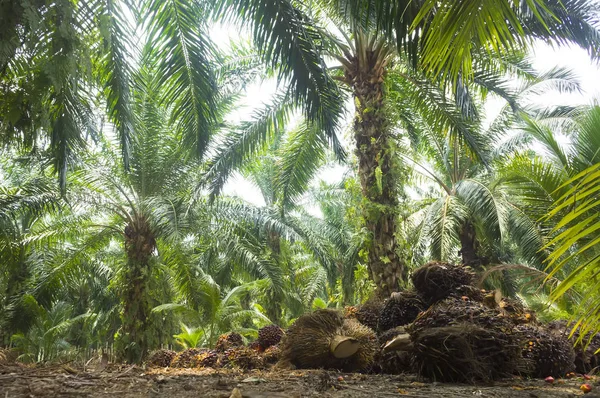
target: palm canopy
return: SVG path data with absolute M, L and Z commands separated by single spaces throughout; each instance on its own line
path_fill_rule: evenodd
M 544 230 L 527 199 L 542 198 L 538 195 L 527 195 L 522 184 L 511 178 L 524 178 L 524 174 L 516 171 L 511 175 L 511 161 L 521 155 L 512 155 L 514 139 L 523 144 L 521 132 L 513 130 L 532 122 L 528 115 L 535 112 L 527 105 L 535 96 L 552 89 L 567 92 L 578 91 L 579 87 L 571 72 L 559 69 L 537 74 L 524 60 L 510 59 L 509 65 L 520 72 L 521 84 L 516 85 L 507 78 L 494 77 L 494 87 L 506 100 L 506 106 L 485 130 L 480 119 L 483 113 L 475 95 L 468 102 L 474 107 L 470 119 L 457 109 L 465 104 L 458 101 L 439 107 L 411 108 L 409 112 L 398 114 L 400 122 L 408 129 L 415 155 L 405 154 L 401 156 L 414 168 L 416 180 L 425 185 L 417 190 L 422 199 L 410 219 L 419 232 L 412 260 L 418 264 L 428 258 L 450 261 L 459 260 L 482 271 L 491 264 L 521 264 L 532 268 L 538 278 L 543 267 L 547 252 L 542 251 Z M 461 147 L 459 138 L 452 133 L 452 129 L 463 129 L 479 151 L 464 152 Z M 437 128 L 432 114 L 444 110 L 449 115 L 455 115 L 453 119 L 448 119 L 447 127 Z M 443 98 L 442 94 L 436 94 L 435 87 L 425 90 L 424 80 L 420 85 L 423 93 L 431 92 L 434 98 Z M 415 89 L 405 84 L 404 95 L 415 96 Z M 504 290 L 514 295 L 514 286 L 505 283 Z M 434 109 L 426 113 L 420 114 L 419 109 Z M 422 94 L 417 98 L 429 98 Z
M 421 64 L 426 71 L 434 76 L 443 75 L 455 81 L 461 77 L 471 81 L 476 55 L 482 51 L 497 55 L 506 55 L 531 43 L 533 38 L 552 43 L 577 45 L 587 50 L 592 57 L 599 57 L 599 39 L 597 21 L 598 3 L 581 0 L 531 0 L 513 1 L 509 0 L 495 1 L 482 0 L 457 2 L 450 0 L 438 1 L 432 0 L 406 1 L 342 0 L 328 0 L 322 2 L 340 16 L 337 20 L 344 20 L 368 30 L 381 31 L 391 41 L 395 42 L 398 50 L 409 56 L 413 64 Z
M 575 327 L 581 327 L 581 335 L 585 336 L 587 332 L 597 330 L 600 324 L 600 305 L 598 298 L 597 272 L 598 268 L 598 223 L 597 219 L 598 159 L 600 147 L 598 147 L 600 108 L 596 104 L 578 114 L 570 125 L 569 146 L 561 146 L 561 151 L 556 151 L 549 160 L 553 168 L 561 171 L 561 178 L 556 180 L 553 205 L 547 216 L 549 221 L 553 223 L 552 234 L 547 246 L 551 251 L 548 261 L 548 269 L 551 276 L 564 273 L 568 275 L 553 292 L 553 298 L 558 299 L 575 291 L 583 292 L 582 304 Z M 542 135 L 548 143 L 552 130 L 542 129 L 546 134 Z
M 475 54 L 484 51 L 499 54 L 521 47 L 527 36 L 560 43 L 577 43 L 597 55 L 598 34 L 594 22 L 595 3 L 580 0 L 558 1 L 487 1 L 455 2 L 416 1 L 402 2 L 362 0 L 330 0 L 319 2 L 319 10 L 314 11 L 288 0 L 265 2 L 254 0 L 187 1 L 167 2 L 148 0 L 135 1 L 92 0 L 80 2 L 60 1 L 48 5 L 43 2 L 11 2 L 3 11 L 0 21 L 0 67 L 2 82 L 2 111 L 1 138 L 4 143 L 32 149 L 47 148 L 64 190 L 65 173 L 85 145 L 87 137 L 96 137 L 98 128 L 92 116 L 96 107 L 106 108 L 111 123 L 117 127 L 124 164 L 127 168 L 134 123 L 132 111 L 132 72 L 138 64 L 149 62 L 141 53 L 136 37 L 150 38 L 153 43 L 153 57 L 165 88 L 162 100 L 176 107 L 174 114 L 185 131 L 185 144 L 199 156 L 205 152 L 215 107 L 215 79 L 213 66 L 218 60 L 207 35 L 207 25 L 212 18 L 247 27 L 263 61 L 278 73 L 279 80 L 286 83 L 288 99 L 301 108 L 306 118 L 340 156 L 344 153 L 335 134 L 344 108 L 339 89 L 326 70 L 324 50 L 328 45 L 316 16 L 323 10 L 335 20 L 344 20 L 368 30 L 376 28 L 397 44 L 397 49 L 416 58 L 418 54 L 425 69 L 440 74 L 472 76 Z

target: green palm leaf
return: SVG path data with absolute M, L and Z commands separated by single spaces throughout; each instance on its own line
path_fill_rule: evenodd
M 343 109 L 343 96 L 338 87 L 328 73 L 319 44 L 323 39 L 318 28 L 309 16 L 299 8 L 290 0 L 277 0 L 266 2 L 259 0 L 221 0 L 214 2 L 215 13 L 225 19 L 251 28 L 254 44 L 258 47 L 265 62 L 274 69 L 279 71 L 279 81 L 288 80 L 290 99 L 295 103 L 303 106 L 305 117 L 323 131 L 338 156 L 343 157 L 344 151 L 337 138 L 336 132 Z
M 153 1 L 146 2 L 142 11 L 147 16 L 150 29 L 148 49 L 143 61 L 156 66 L 158 80 L 157 85 L 164 88 L 162 99 L 163 103 L 173 107 L 172 120 L 176 121 L 183 134 L 184 145 L 195 150 L 195 155 L 201 158 L 206 150 L 209 139 L 210 127 L 215 118 L 214 112 L 216 87 L 214 74 L 212 68 L 214 51 L 209 40 L 204 22 L 205 18 L 200 7 L 192 1 L 185 0 Z

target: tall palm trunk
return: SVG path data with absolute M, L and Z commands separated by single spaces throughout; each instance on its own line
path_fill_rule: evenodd
M 127 258 L 126 270 L 124 274 L 124 280 L 123 309 L 121 317 L 122 322 L 117 345 L 119 359 L 131 363 L 140 363 L 148 353 L 152 335 L 150 316 L 151 306 L 148 294 L 148 283 L 151 276 L 151 271 L 150 267 L 152 254 L 156 247 L 154 236 L 145 218 L 141 216 L 125 228 L 125 246 Z
M 479 269 L 489 263 L 489 259 L 484 256 L 481 256 L 479 248 L 479 243 L 477 239 L 476 230 L 474 224 L 470 221 L 465 221 L 461 227 L 459 235 L 461 245 L 461 249 L 459 253 L 461 255 L 463 264 L 474 268 Z
M 359 174 L 363 197 L 363 214 L 370 237 L 368 244 L 368 263 L 370 276 L 376 285 L 378 296 L 386 297 L 399 288 L 399 283 L 403 273 L 403 265 L 396 252 L 397 244 L 395 236 L 397 221 L 398 192 L 397 182 L 394 177 L 394 146 L 390 136 L 390 129 L 385 108 L 384 76 L 391 53 L 382 39 L 377 40 L 368 38 L 360 32 L 355 35 L 354 55 L 346 54 L 343 64 L 345 71 L 344 81 L 351 87 L 355 101 L 356 113 L 354 121 L 354 132 L 356 143 L 356 152 L 359 163 Z
M 273 323 L 280 324 L 283 310 L 281 304 L 283 299 L 282 295 L 277 293 L 274 289 L 269 289 L 267 292 L 267 300 L 265 304 L 265 308 L 267 316 Z M 281 258 L 281 242 L 279 234 L 271 231 L 267 237 L 267 243 L 271 251 L 272 257 L 278 266 L 281 266 L 280 262 Z

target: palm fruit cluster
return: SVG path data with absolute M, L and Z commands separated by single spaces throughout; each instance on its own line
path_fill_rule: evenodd
M 263 352 L 264 350 L 262 346 L 261 345 L 258 340 L 254 340 L 256 341 L 251 342 L 248 347 L 258 352 Z
M 375 300 L 371 300 L 357 307 L 354 314 L 354 318 L 364 325 L 376 331 L 378 328 L 378 324 L 380 319 L 381 313 L 383 307 L 383 303 Z
M 600 354 L 595 353 L 600 349 L 600 333 L 588 333 L 582 338 L 579 330 L 575 330 L 573 334 L 572 332 L 573 325 L 563 320 L 550 322 L 549 326 L 550 330 L 556 334 L 568 338 L 574 347 L 575 355 L 575 368 L 578 373 L 585 374 L 589 373 L 594 369 L 600 367 Z
M 288 330 L 280 343 L 281 353 L 280 365 L 284 367 L 309 368 L 324 368 L 337 369 L 350 372 L 368 369 L 372 366 L 378 347 L 375 333 L 370 329 L 354 319 L 345 319 L 341 312 L 325 309 L 302 315 L 294 323 Z M 337 357 L 333 348 L 337 341 L 341 341 L 354 347 L 352 355 L 343 357 Z
M 259 369 L 263 368 L 263 363 L 262 359 L 256 351 L 244 346 L 229 349 L 224 352 L 221 363 L 222 366 L 227 366 L 242 369 L 244 370 Z
M 258 330 L 258 338 L 257 340 L 260 346 L 263 350 L 270 347 L 278 344 L 283 336 L 285 332 L 279 326 L 275 325 L 269 325 L 262 328 Z
M 449 326 L 466 322 L 472 323 L 485 328 L 495 328 L 504 331 L 510 331 L 513 326 L 509 319 L 500 315 L 497 309 L 487 307 L 482 303 L 469 300 L 466 301 L 452 297 L 450 297 L 445 300 L 438 302 L 420 315 L 412 324 L 407 327 L 408 333 L 417 332 L 422 329 L 429 328 Z
M 450 295 L 452 297 L 456 297 L 466 301 L 466 300 L 470 300 L 479 302 L 483 302 L 485 297 L 489 293 L 484 290 L 470 285 L 461 285 L 456 288 Z
M 423 301 L 417 293 L 412 291 L 406 291 L 399 293 L 395 293 L 386 301 L 381 310 L 378 322 L 378 330 L 380 333 L 396 327 L 406 325 L 414 321 L 417 317 L 426 307 Z
M 522 356 L 527 362 L 527 368 L 524 372 L 526 376 L 543 378 L 548 376 L 559 377 L 564 377 L 566 374 L 575 369 L 574 359 L 575 355 L 572 345 L 566 337 L 559 335 L 539 326 L 531 325 L 519 325 L 515 328 L 519 335 L 521 344 Z
M 277 346 L 272 346 L 268 348 L 262 353 L 262 359 L 265 365 L 272 365 L 276 364 L 279 360 L 281 356 L 281 349 Z
M 215 346 L 215 350 L 222 353 L 231 348 L 243 346 L 244 344 L 242 336 L 238 333 L 233 332 L 231 333 L 227 333 L 222 335 L 218 338 Z
M 190 348 L 177 354 L 173 359 L 170 366 L 176 368 L 191 368 L 196 366 L 196 360 L 197 356 L 206 351 L 206 349 Z
M 406 351 L 398 351 L 384 352 L 383 347 L 396 336 L 401 335 L 405 333 L 405 328 L 401 326 L 385 331 L 378 336 L 378 341 L 381 348 L 376 357 L 372 371 L 375 373 L 396 374 L 411 373 L 413 370 L 413 361 L 411 353 Z
M 420 375 L 434 380 L 448 382 L 470 382 L 482 381 L 487 382 L 508 377 L 520 371 L 522 362 L 517 339 L 514 335 L 493 327 L 483 327 L 476 324 L 466 322 L 456 323 L 450 326 L 417 329 L 411 332 L 411 338 L 414 347 L 413 358 L 415 368 Z
M 344 316 L 347 318 L 356 318 L 356 312 L 358 311 L 358 307 L 356 306 L 347 306 L 345 307 L 344 308 Z
M 426 302 L 426 304 L 430 305 L 451 295 L 461 286 L 471 285 L 474 277 L 473 273 L 465 267 L 442 262 L 431 262 L 419 268 L 413 272 L 411 279 L 416 290 Z
M 474 274 L 466 267 L 439 262 L 431 262 L 413 272 L 412 279 L 415 290 L 394 294 L 385 303 L 378 323 L 379 340 L 381 351 L 377 358 L 376 371 L 395 374 L 414 370 L 421 376 L 441 381 L 464 382 L 490 381 L 518 374 L 526 374 L 528 362 L 522 351 L 522 334 L 516 330 L 517 325 L 533 323 L 536 319 L 518 300 L 502 299 L 498 292 L 488 292 L 473 285 Z M 550 353 L 564 360 L 558 353 Z
M 174 351 L 166 349 L 160 349 L 153 352 L 149 357 L 147 362 L 149 366 L 160 367 L 166 367 L 170 366 L 172 361 L 176 357 L 177 353 Z
M 413 358 L 415 367 L 421 375 L 440 381 L 457 382 L 489 381 L 509 376 L 519 371 L 522 365 L 517 336 L 512 332 L 513 324 L 509 318 L 500 316 L 498 309 L 492 309 L 479 302 L 450 297 L 434 305 L 424 312 L 410 325 L 406 329 L 409 333 L 414 346 Z
M 209 367 L 216 367 L 219 357 L 219 353 L 215 350 L 207 350 L 202 352 L 196 356 L 195 361 L 196 366 L 208 368 Z

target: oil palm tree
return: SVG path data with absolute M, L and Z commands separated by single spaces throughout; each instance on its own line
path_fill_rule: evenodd
M 2 324 L 2 329 L 7 334 L 2 336 L 2 341 L 8 344 L 8 339 L 13 333 L 25 331 L 30 324 L 32 319 L 24 315 L 20 310 L 20 296 L 24 294 L 27 288 L 27 284 L 32 272 L 32 263 L 36 255 L 36 248 L 26 240 L 31 231 L 41 224 L 46 216 L 59 210 L 64 204 L 56 193 L 51 180 L 45 173 L 39 173 L 43 166 L 34 159 L 23 158 L 19 161 L 1 164 L 0 171 L 3 180 L 0 189 L 0 260 L 2 267 L 0 279 L 2 306 L 0 317 Z
M 486 61 L 485 50 L 494 31 L 488 30 L 490 25 L 482 22 L 491 15 L 511 15 L 510 23 L 499 23 L 495 32 L 510 32 L 509 36 L 502 34 L 501 43 L 519 43 L 519 49 L 525 45 L 523 23 L 528 20 L 528 34 L 546 37 L 548 25 L 533 23 L 532 15 L 544 21 L 559 14 L 570 21 L 578 21 L 591 32 L 595 30 L 591 20 L 580 11 L 587 8 L 578 3 L 572 14 L 564 13 L 560 7 L 545 7 L 540 12 L 541 2 L 529 2 L 520 8 L 504 2 L 502 7 L 492 4 L 485 4 L 486 10 L 475 7 L 478 12 L 469 12 L 459 17 L 460 23 L 449 28 L 443 16 L 465 10 L 443 2 L 434 7 L 432 2 L 408 2 L 402 5 L 386 2 L 354 1 L 321 1 L 295 12 L 310 26 L 322 48 L 322 52 L 335 58 L 341 64 L 342 74 L 332 74 L 334 79 L 341 81 L 355 99 L 356 111 L 354 134 L 364 198 L 364 218 L 371 235 L 368 240 L 370 274 L 383 296 L 397 289 L 403 274 L 403 266 L 398 255 L 395 239 L 398 197 L 401 193 L 398 176 L 400 172 L 392 154 L 394 145 L 390 138 L 394 125 L 389 119 L 388 94 L 383 78 L 390 71 L 388 64 L 393 60 L 407 66 L 410 73 L 402 73 L 402 78 L 415 71 L 419 79 L 427 79 L 443 85 L 447 70 L 450 74 L 454 93 L 443 92 L 435 101 L 441 103 L 462 101 L 461 111 L 473 111 L 469 103 L 472 92 L 479 85 L 489 90 L 497 74 L 505 69 L 497 63 Z M 226 174 L 243 163 L 251 154 L 264 149 L 264 145 L 252 144 L 257 138 L 265 142 L 285 121 L 289 111 L 274 107 L 262 113 L 264 125 L 245 126 L 228 138 L 229 149 L 224 149 L 210 170 L 211 185 L 217 190 L 224 180 Z M 280 23 L 280 19 L 262 19 L 268 12 L 267 5 L 250 1 L 236 2 L 232 0 L 220 2 L 219 13 L 246 26 L 252 26 L 255 41 L 268 52 L 272 49 L 281 50 L 275 43 L 274 35 L 265 35 L 266 23 Z M 431 39 L 436 29 L 428 30 L 431 25 L 444 28 L 445 40 L 463 49 L 460 63 L 465 79 L 457 79 L 456 62 L 448 70 L 445 64 L 430 77 L 431 68 L 427 60 L 440 58 L 453 63 L 456 59 L 449 53 L 437 58 L 446 49 L 437 48 L 436 57 L 430 58 L 429 50 L 423 50 L 423 63 L 416 62 L 421 43 L 437 43 L 441 38 Z M 299 140 L 294 155 L 290 160 L 290 172 L 298 172 L 300 155 L 321 153 L 325 141 L 318 131 L 308 127 Z M 562 29 L 555 39 L 561 41 L 580 41 L 582 45 L 593 48 L 594 42 Z M 478 146 L 465 128 L 458 128 L 453 131 L 472 151 Z M 435 112 L 439 125 L 456 125 L 457 115 L 446 112 Z M 282 18 L 287 17 L 292 4 L 285 1 L 278 1 L 273 9 L 281 11 Z M 391 39 L 390 35 L 377 35 L 375 27 L 380 27 L 386 33 L 397 32 L 397 41 Z M 332 22 L 338 28 L 331 31 L 320 26 L 331 26 Z M 451 35 L 460 30 L 461 34 L 456 39 Z M 460 24 L 469 24 L 466 30 Z M 405 106 L 402 112 L 409 113 Z
M 543 159 L 546 166 L 545 173 L 537 173 L 538 188 L 546 192 L 552 203 L 546 219 L 553 227 L 551 237 L 545 246 L 551 251 L 548 261 L 549 276 L 566 275 L 564 279 L 552 292 L 552 298 L 556 300 L 574 292 L 581 292 L 583 295 L 575 327 L 581 327 L 581 337 L 600 328 L 600 306 L 598 300 L 597 268 L 598 262 L 597 206 L 599 202 L 596 194 L 598 183 L 599 130 L 600 110 L 596 104 L 586 109 L 580 110 L 575 117 L 571 117 L 568 124 L 567 144 L 558 145 L 555 132 L 547 124 L 532 122 L 529 127 L 540 141 L 544 142 L 547 156 Z

